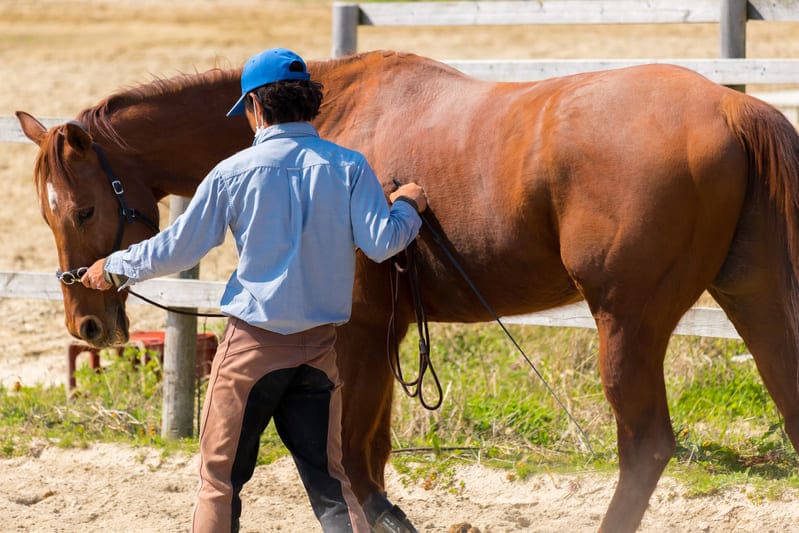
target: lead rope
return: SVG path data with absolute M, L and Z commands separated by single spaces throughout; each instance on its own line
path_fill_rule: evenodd
M 403 252 L 405 259 L 405 267 L 401 263 L 396 255 L 392 262 L 394 268 L 390 275 L 390 284 L 392 304 L 388 327 L 387 348 L 390 367 L 395 378 L 401 385 L 409 397 L 418 397 L 422 406 L 431 411 L 439 408 L 443 401 L 443 391 L 430 357 L 430 345 L 428 324 L 421 297 L 421 286 L 418 265 L 416 258 L 416 243 L 412 242 Z M 418 372 L 417 377 L 411 380 L 406 380 L 402 371 L 399 352 L 399 336 L 396 329 L 396 317 L 398 313 L 400 278 L 401 274 L 408 274 L 409 288 L 413 304 L 419 338 L 419 349 Z M 423 390 L 423 381 L 428 368 L 434 381 L 437 392 L 437 401 L 433 404 L 429 404 L 425 398 Z
M 488 312 L 530 367 L 556 402 L 565 413 L 570 421 L 576 428 L 590 454 L 595 455 L 587 435 L 556 393 L 544 378 L 535 365 L 510 332 L 467 274 L 448 247 L 441 236 L 423 213 L 419 213 L 422 223 L 430 233 L 434 241 L 444 253 L 450 262 L 464 280 L 483 306 Z M 394 183 L 398 188 L 402 184 L 394 179 Z M 415 306 L 422 307 L 421 298 Z M 422 379 L 420 373 L 419 381 Z M 392 310 L 392 320 L 394 312 Z M 427 356 L 429 362 L 429 352 Z M 429 338 L 427 342 L 429 347 Z
M 182 315 L 201 317 L 221 318 L 225 318 L 228 316 L 220 313 L 208 313 L 189 311 L 183 309 L 165 305 L 148 298 L 126 287 L 126 290 L 132 295 L 151 305 L 166 311 Z

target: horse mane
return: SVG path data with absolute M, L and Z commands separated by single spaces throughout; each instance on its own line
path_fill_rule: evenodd
M 83 123 L 93 136 L 101 136 L 124 149 L 130 148 L 115 128 L 111 120 L 112 115 L 119 110 L 142 103 L 154 98 L 174 96 L 186 90 L 240 79 L 240 69 L 223 69 L 215 68 L 205 72 L 190 74 L 184 73 L 168 78 L 157 78 L 148 83 L 126 88 L 110 95 L 95 105 L 82 111 L 78 116 L 78 120 Z
M 239 80 L 241 69 L 214 69 L 199 73 L 183 73 L 167 78 L 156 78 L 150 82 L 122 89 L 110 95 L 91 107 L 85 109 L 78 114 L 77 118 L 95 139 L 101 138 L 125 150 L 133 149 L 113 125 L 113 115 L 129 107 L 146 103 L 154 99 L 170 97 L 192 89 L 212 86 Z M 365 70 L 379 63 L 391 64 L 412 61 L 423 68 L 449 72 L 458 76 L 464 76 L 460 72 L 442 63 L 413 54 L 386 50 L 380 50 L 359 53 L 336 59 L 309 61 L 308 66 L 314 78 L 324 78 L 332 84 L 358 76 Z M 35 164 L 34 179 L 40 198 L 44 193 L 44 172 L 48 167 L 70 178 L 71 174 L 64 164 L 61 156 L 65 137 L 64 126 L 59 126 L 42 143 L 40 154 Z M 327 94 L 325 100 L 329 105 L 337 96 Z
M 110 95 L 95 105 L 80 112 L 77 118 L 94 138 L 101 137 L 123 149 L 131 148 L 113 125 L 112 115 L 122 109 L 145 102 L 153 98 L 173 96 L 185 90 L 239 79 L 240 70 L 235 69 L 225 70 L 216 68 L 202 73 L 188 74 L 184 73 L 168 78 L 157 78 L 148 83 L 124 89 Z M 62 155 L 65 138 L 65 124 L 55 128 L 42 142 L 34 168 L 34 184 L 41 203 L 46 196 L 45 189 L 45 176 L 48 169 L 70 179 L 74 177 L 63 161 Z
M 184 73 L 168 78 L 157 78 L 148 83 L 126 88 L 107 97 L 94 106 L 86 109 L 79 113 L 78 118 L 93 136 L 100 136 L 124 149 L 131 149 L 117 131 L 111 120 L 112 115 L 122 109 L 149 101 L 154 98 L 173 96 L 187 90 L 215 85 L 226 82 L 239 81 L 241 69 L 223 69 L 215 68 L 205 72 L 189 74 Z M 383 62 L 407 61 L 411 58 L 418 63 L 437 70 L 447 70 L 462 76 L 460 72 L 444 64 L 413 54 L 383 50 L 355 54 L 341 58 L 307 62 L 315 78 L 333 74 L 332 80 L 339 76 L 343 77 L 352 75 L 352 70 L 341 67 L 354 66 L 358 73 L 376 61 Z

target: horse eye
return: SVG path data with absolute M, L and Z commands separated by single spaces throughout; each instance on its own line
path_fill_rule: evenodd
M 90 219 L 91 219 L 94 213 L 94 207 L 89 207 L 78 212 L 77 216 L 77 220 L 78 226 L 82 226 Z

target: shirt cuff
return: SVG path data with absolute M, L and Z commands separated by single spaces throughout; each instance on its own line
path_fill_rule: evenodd
M 412 206 L 417 213 L 419 211 L 417 203 L 412 199 L 409 197 L 402 195 L 395 198 L 394 203 L 401 201 L 405 202 Z
M 136 283 L 137 279 L 132 274 L 131 269 L 124 267 L 126 266 L 122 256 L 125 250 L 112 253 L 112 254 L 107 257 L 104 266 L 104 271 L 114 274 L 126 277 L 127 278 L 125 282 L 117 288 L 118 292 Z

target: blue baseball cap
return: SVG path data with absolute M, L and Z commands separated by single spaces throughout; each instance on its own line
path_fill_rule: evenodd
M 272 48 L 250 57 L 243 68 L 241 78 L 241 86 L 242 92 L 241 96 L 227 114 L 228 117 L 235 115 L 243 114 L 245 110 L 245 98 L 252 91 L 262 86 L 279 81 L 294 80 L 306 80 L 311 79 L 305 63 L 299 55 L 285 48 Z M 301 70 L 295 65 L 292 71 L 291 66 L 296 63 L 300 63 Z

